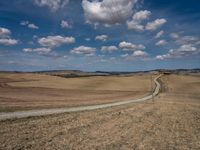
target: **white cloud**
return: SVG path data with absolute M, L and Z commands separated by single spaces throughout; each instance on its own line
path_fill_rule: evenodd
M 58 9 L 63 8 L 68 4 L 69 0 L 34 0 L 35 4 L 41 7 L 47 6 L 45 7 L 47 7 L 53 12 L 57 11 Z
M 171 49 L 167 54 L 161 55 L 156 56 L 156 59 L 164 60 L 165 59 L 178 58 L 187 56 L 200 54 L 200 50 L 198 44 L 199 38 L 194 36 L 185 36 L 181 37 L 179 34 L 175 33 L 171 33 L 170 35 L 173 39 L 178 46 L 179 44 L 179 48 L 175 49 Z
M 158 55 L 157 54 L 156 59 L 161 60 L 163 60 L 167 58 L 167 55 Z
M 135 57 L 142 57 L 147 56 L 147 53 L 143 51 L 139 50 L 135 51 L 133 53 L 134 58 Z
M 84 46 L 78 46 L 80 47 L 73 48 L 71 51 L 71 53 L 81 55 L 91 56 L 95 55 L 96 49 L 96 48 Z
M 137 31 L 144 31 L 144 26 L 142 25 L 137 22 L 131 21 L 127 21 L 128 30 L 129 29 L 131 29 Z
M 174 39 L 180 38 L 179 37 L 178 33 L 171 33 L 170 36 Z
M 88 38 L 85 38 L 86 41 L 90 41 L 92 39 Z
M 49 36 L 41 38 L 38 39 L 38 43 L 42 45 L 42 46 L 49 47 L 58 47 L 64 44 L 68 44 L 75 43 L 75 38 L 73 37 L 65 37 L 57 35 L 58 36 Z
M 190 44 L 186 45 L 182 45 L 181 47 L 174 51 L 174 50 L 170 52 L 174 53 L 175 51 L 178 52 L 185 52 L 183 53 L 187 52 L 185 53 L 190 52 L 188 53 L 192 52 L 192 53 L 197 51 L 197 48 Z
M 20 25 L 25 26 L 29 24 L 29 21 L 22 21 L 21 20 Z
M 29 27 L 27 28 L 35 29 L 39 29 L 39 27 L 38 26 L 34 24 L 29 22 L 30 21 L 22 21 L 21 20 L 20 25 L 25 26 Z
M 33 49 L 31 48 L 24 48 L 23 51 L 26 52 L 33 52 Z
M 134 51 L 138 50 L 145 49 L 145 46 L 141 44 L 137 45 L 131 43 L 129 42 L 123 41 L 119 43 L 119 47 L 124 51 Z
M 162 30 L 156 34 L 155 38 L 160 38 L 164 33 L 164 31 Z
M 106 41 L 108 37 L 107 35 L 99 35 L 95 37 L 95 41 L 96 40 Z
M 18 41 L 14 39 L 9 39 L 11 38 L 7 39 L 0 39 L 0 45 L 7 45 L 5 46 L 15 45 L 19 42 Z
M 51 50 L 50 48 L 34 48 L 36 49 L 28 48 L 24 48 L 23 51 L 28 53 L 35 52 L 39 54 L 46 54 L 52 51 Z
M 119 49 L 115 46 L 102 46 L 101 49 L 102 52 L 110 52 L 110 53 L 114 51 L 117 51 Z
M 177 37 L 175 42 L 180 45 L 187 44 L 193 44 L 195 43 L 200 39 L 194 36 L 186 36 L 180 37 L 179 35 L 178 39 Z
M 195 36 L 187 35 L 184 36 L 180 35 L 180 31 L 179 33 L 171 33 L 170 36 L 175 43 L 175 44 L 180 45 L 198 45 L 199 41 L 200 41 L 199 37 Z
M 83 0 L 82 3 L 82 5 L 84 12 L 85 17 L 87 22 L 96 24 L 101 23 L 105 25 L 112 25 L 120 23 L 125 21 L 131 16 L 133 12 L 133 8 L 137 1 L 138 0 L 111 0 L 93 1 Z
M 48 53 L 52 50 L 49 48 L 37 48 L 32 50 L 35 52 L 40 53 Z
M 6 28 L 0 27 L 0 45 L 3 45 L 8 46 L 15 45 L 19 42 L 17 41 L 19 40 L 13 39 L 10 37 L 11 33 L 11 31 L 10 30 Z
M 167 41 L 165 40 L 161 40 L 159 41 L 154 45 L 159 46 L 163 46 L 167 44 Z
M 148 19 L 149 19 L 149 17 L 151 14 L 151 12 L 147 10 L 143 10 L 143 11 L 136 12 L 133 16 L 131 21 L 127 21 L 128 30 L 129 29 L 130 29 L 138 31 L 144 31 L 145 27 L 144 29 L 144 25 L 141 24 L 142 21 Z
M 134 51 L 130 56 L 128 53 L 124 54 L 121 55 L 122 59 L 123 57 L 124 59 L 129 61 L 139 59 L 143 59 L 147 58 L 148 54 L 147 52 L 141 50 L 138 50 Z
M 173 49 L 169 50 L 169 52 L 167 54 L 155 56 L 157 57 L 155 58 L 161 60 L 173 58 L 178 58 L 186 56 L 194 55 L 195 54 L 199 54 L 200 52 L 200 50 L 193 46 L 194 45 L 189 44 L 187 45 L 182 45 L 177 49 Z
M 120 56 L 124 58 L 129 56 L 129 54 L 127 53 L 123 54 Z
M 28 24 L 28 28 L 35 29 L 39 29 L 39 27 L 34 24 Z
M 72 27 L 69 23 L 68 21 L 62 20 L 61 23 L 61 27 L 64 28 L 72 28 Z
M 11 33 L 11 31 L 10 30 L 6 28 L 0 27 L 0 38 L 7 37 L 9 37 Z
M 137 12 L 133 15 L 132 19 L 137 22 L 140 22 L 144 20 L 149 19 L 149 17 L 151 14 L 151 12 L 147 10 L 145 10 Z
M 132 16 L 132 20 L 127 21 L 126 24 L 127 22 L 128 29 L 135 30 L 135 31 L 139 31 L 141 32 L 146 30 L 153 31 L 157 29 L 167 22 L 166 19 L 157 19 L 151 22 L 148 22 L 146 25 L 142 24 L 143 21 L 149 19 L 150 15 L 151 15 L 151 11 L 146 10 L 142 10 L 142 11 L 137 12 Z M 165 32 L 162 31 L 158 34 L 162 34 L 160 36 Z
M 33 35 L 33 39 L 37 39 L 39 37 L 37 35 Z
M 162 19 L 164 18 L 160 19 L 157 19 L 151 22 L 148 22 L 145 28 L 146 28 L 146 30 L 154 31 L 155 30 L 159 28 L 167 22 L 166 19 Z

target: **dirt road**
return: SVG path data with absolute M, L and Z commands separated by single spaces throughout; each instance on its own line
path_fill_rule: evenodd
M 141 98 L 133 100 L 129 100 L 120 102 L 111 103 L 98 105 L 84 106 L 77 107 L 65 108 L 47 109 L 36 110 L 22 111 L 12 112 L 4 113 L 0 113 L 0 120 L 14 119 L 19 118 L 23 118 L 37 116 L 41 116 L 55 114 L 63 113 L 68 112 L 76 112 L 81 111 L 92 110 L 104 108 L 116 106 L 132 103 L 140 102 L 144 101 L 149 100 L 153 97 L 151 96 L 156 96 L 159 92 L 161 86 L 157 79 L 161 77 L 163 75 L 158 75 L 154 80 L 156 87 L 152 95 L 151 95 Z

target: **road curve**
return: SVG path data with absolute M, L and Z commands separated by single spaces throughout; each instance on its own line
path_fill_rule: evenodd
M 157 95 L 159 93 L 161 85 L 160 84 L 157 79 L 161 77 L 163 75 L 158 75 L 154 80 L 156 87 L 153 93 L 153 94 L 150 95 L 145 97 L 133 100 L 129 100 L 120 102 L 117 102 L 105 104 L 93 105 L 87 106 L 83 106 L 67 108 L 58 108 L 50 109 L 32 110 L 25 111 L 7 112 L 3 113 L 5 112 L 0 113 L 0 121 L 10 119 L 24 118 L 28 117 L 39 116 L 43 116 L 47 115 L 63 113 L 70 112 L 76 112 L 81 111 L 92 110 L 104 108 L 116 106 L 132 103 L 141 102 L 146 101 L 152 99 L 152 97 Z

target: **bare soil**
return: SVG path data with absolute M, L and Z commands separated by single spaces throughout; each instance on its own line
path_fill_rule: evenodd
M 20 110 L 38 109 L 45 108 L 54 108 L 65 107 L 78 106 L 100 104 L 108 103 L 138 98 L 143 97 L 149 94 L 151 89 L 150 85 L 150 79 L 147 75 L 141 76 L 118 77 L 114 76 L 104 77 L 92 77 L 70 78 L 64 78 L 47 75 L 18 73 L 19 74 L 10 74 L 0 74 L 0 112 L 6 112 Z M 144 85 L 142 88 L 141 84 Z
M 54 115 L 43 117 L 35 117 L 23 119 L 4 121 L 0 122 L 0 149 L 6 150 L 7 149 L 56 149 L 76 149 L 91 150 L 95 149 L 116 150 L 142 149 L 149 150 L 155 149 L 168 150 L 180 149 L 181 150 L 200 150 L 200 97 L 199 88 L 195 88 L 200 86 L 200 76 L 172 75 L 162 77 L 163 88 L 161 94 L 154 98 L 154 101 L 143 103 L 132 104 L 116 107 L 106 109 L 102 109 L 94 111 L 89 111 L 73 113 L 67 113 L 59 115 Z

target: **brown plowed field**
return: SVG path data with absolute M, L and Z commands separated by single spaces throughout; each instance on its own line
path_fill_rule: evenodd
M 165 150 L 171 150 L 176 149 L 183 150 L 196 150 L 200 149 L 200 95 L 199 91 L 200 87 L 200 76 L 178 75 L 162 76 L 162 93 L 154 98 L 154 102 L 148 101 L 144 103 L 140 103 L 125 105 L 118 107 L 81 112 L 47 116 L 5 121 L 0 122 L 0 149 L 31 149 L 35 150 L 46 149 L 68 149 L 95 150 L 93 149 L 106 150 L 150 150 L 154 149 Z

